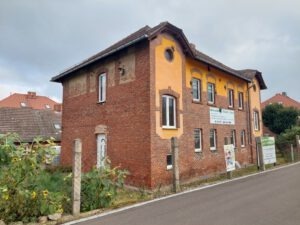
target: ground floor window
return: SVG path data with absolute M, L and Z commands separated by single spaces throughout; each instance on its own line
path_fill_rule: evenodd
M 195 152 L 201 152 L 202 150 L 202 130 L 198 128 L 194 129 L 194 146 Z
M 167 169 L 169 169 L 167 170 L 172 169 L 173 165 L 172 160 L 172 156 L 170 153 L 169 155 L 167 155 L 166 159 L 167 165 Z
M 215 151 L 217 149 L 217 145 L 216 142 L 217 144 L 216 129 L 210 129 L 210 149 L 211 151 Z
M 245 147 L 245 142 L 246 144 L 245 137 L 245 130 L 242 130 L 241 133 L 241 147 Z

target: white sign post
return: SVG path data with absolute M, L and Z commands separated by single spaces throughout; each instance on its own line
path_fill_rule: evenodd
M 229 172 L 235 170 L 235 156 L 234 145 L 232 144 L 228 145 L 224 145 L 225 160 L 226 164 L 226 171 Z
M 276 159 L 275 142 L 275 138 L 273 137 L 261 137 L 261 141 L 263 160 L 264 164 L 271 164 L 276 163 Z

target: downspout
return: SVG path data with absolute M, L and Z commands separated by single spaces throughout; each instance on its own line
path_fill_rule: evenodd
M 249 137 L 248 138 L 250 146 L 251 156 L 251 163 L 254 163 L 253 147 L 252 140 L 252 136 L 251 119 L 251 110 L 250 105 L 251 107 L 250 89 L 251 88 L 253 87 L 253 83 L 251 86 L 248 86 L 247 91 L 248 99 L 248 103 L 247 108 L 248 108 L 247 112 L 248 116 L 248 124 L 247 122 L 248 135 Z

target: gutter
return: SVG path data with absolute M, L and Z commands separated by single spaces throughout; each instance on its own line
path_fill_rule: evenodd
M 80 63 L 68 69 L 56 76 L 52 77 L 51 82 L 60 82 L 61 78 L 62 79 L 69 74 L 86 66 L 96 61 L 104 58 L 114 53 L 132 45 L 138 42 L 147 38 L 149 37 L 147 36 L 149 35 L 145 34 L 144 35 L 132 41 L 120 46 L 119 47 L 112 50 L 91 60 L 89 60 L 85 62 Z

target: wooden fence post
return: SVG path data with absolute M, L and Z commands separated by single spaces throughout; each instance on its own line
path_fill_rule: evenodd
M 179 173 L 178 156 L 179 147 L 177 138 L 176 137 L 172 137 L 171 140 L 172 156 L 172 160 L 173 178 L 173 190 L 175 193 L 179 191 L 180 189 Z
M 74 140 L 73 149 L 73 161 L 72 180 L 72 211 L 73 215 L 76 215 L 80 213 L 80 205 L 81 185 L 81 160 L 82 148 L 82 144 L 80 139 L 76 139 Z

